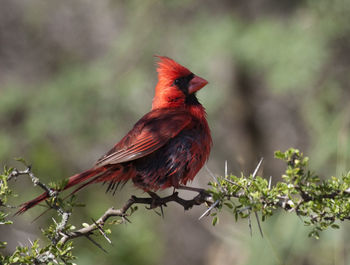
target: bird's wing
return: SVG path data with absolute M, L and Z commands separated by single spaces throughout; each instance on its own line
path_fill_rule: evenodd
M 192 119 L 191 115 L 187 111 L 181 110 L 166 110 L 154 110 L 147 114 L 135 124 L 134 128 L 118 143 L 113 148 L 97 161 L 96 165 L 97 167 L 131 161 L 145 156 L 150 154 L 164 145 L 172 138 L 179 134 L 185 127 L 189 125 Z

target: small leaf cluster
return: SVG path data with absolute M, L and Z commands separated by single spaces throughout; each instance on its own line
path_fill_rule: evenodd
M 8 186 L 8 182 L 7 180 L 9 175 L 11 171 L 11 169 L 4 168 L 4 172 L 0 174 L 0 225 L 8 225 L 12 224 L 12 221 L 7 219 L 8 215 L 6 212 L 2 211 L 2 209 L 10 207 L 7 205 L 8 199 L 11 196 L 15 196 Z M 6 242 L 0 241 L 0 248 L 5 248 L 7 244 Z
M 210 182 L 211 187 L 210 191 L 214 200 L 218 202 L 216 207 L 216 211 L 212 213 L 213 218 L 213 224 L 217 223 L 217 213 L 223 208 L 228 209 L 234 216 L 236 221 L 240 218 L 251 218 L 251 213 L 260 214 L 262 222 L 268 217 L 273 215 L 277 209 L 282 209 L 288 212 L 294 213 L 302 219 L 305 225 L 310 226 L 312 229 L 309 235 L 319 239 L 319 232 L 329 228 L 327 227 L 336 228 L 340 227 L 336 222 L 350 219 L 350 173 L 344 175 L 339 178 L 331 177 L 328 179 L 322 179 L 317 175 L 308 169 L 308 165 L 309 159 L 302 154 L 299 150 L 291 148 L 285 152 L 276 151 L 275 158 L 283 160 L 286 164 L 286 168 L 285 173 L 281 176 L 282 180 L 272 184 L 272 179 L 268 180 L 262 177 L 251 174 L 247 176 L 242 175 L 238 176 L 232 175 L 218 178 L 214 181 Z
M 62 249 L 57 245 L 49 244 L 42 248 L 39 244 L 39 240 L 35 240 L 34 242 L 30 242 L 32 246 L 17 246 L 16 250 L 9 256 L 4 256 L 0 255 L 0 264 L 47 264 L 51 265 L 56 264 L 75 264 L 71 262 L 76 258 L 72 254 L 73 247 L 72 242 L 67 243 Z
M 72 226 L 66 222 L 62 228 L 62 222 L 58 223 L 54 221 L 48 228 L 43 230 L 43 234 L 49 239 L 45 246 L 41 247 L 38 240 L 30 242 L 30 246 L 17 246 L 15 251 L 9 255 L 0 255 L 0 264 L 8 265 L 11 264 L 75 264 L 71 262 L 76 258 L 73 255 L 73 242 L 68 242 L 62 246 L 56 239 L 59 232 L 64 232 L 72 228 Z M 6 167 L 0 175 L 0 225 L 8 225 L 12 224 L 12 221 L 8 219 L 7 209 L 14 208 L 6 204 L 10 197 L 18 196 L 9 188 L 8 181 L 9 177 L 14 169 L 13 168 L 7 169 Z M 74 207 L 78 206 L 74 202 L 74 197 L 66 202 L 65 202 L 64 206 Z M 0 241 L 0 248 L 6 248 L 7 242 Z

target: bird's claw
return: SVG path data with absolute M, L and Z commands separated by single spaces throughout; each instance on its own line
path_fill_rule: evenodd
M 151 192 L 149 191 L 148 193 L 152 199 L 152 202 L 151 202 L 149 207 L 145 207 L 148 209 L 154 209 L 158 207 L 160 207 L 163 214 L 163 210 L 162 208 L 163 206 L 167 207 L 166 203 L 161 200 L 163 199 L 156 194 L 157 193 Z

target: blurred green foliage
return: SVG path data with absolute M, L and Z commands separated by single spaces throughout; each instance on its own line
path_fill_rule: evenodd
M 304 150 L 312 159 L 311 166 L 323 175 L 344 175 L 349 168 L 350 140 L 350 122 L 349 118 L 350 82 L 350 2 L 345 0 L 251 1 L 223 1 L 219 2 L 186 0 L 180 1 L 125 1 L 109 0 L 68 2 L 18 1 L 4 0 L 0 12 L 0 158 L 1 164 L 12 164 L 12 157 L 24 157 L 32 163 L 37 174 L 47 181 L 56 180 L 87 168 L 115 142 L 122 137 L 137 119 L 150 109 L 156 77 L 153 54 L 168 55 L 209 80 L 210 84 L 198 94 L 207 111 L 214 138 L 214 147 L 209 165 L 214 171 L 221 169 L 223 158 L 233 162 L 236 168 L 248 169 L 261 154 L 269 158 L 272 150 L 295 146 Z M 127 229 L 129 244 L 138 244 L 144 237 L 164 247 L 164 253 L 171 253 L 164 245 L 167 239 L 158 229 L 160 220 L 151 218 L 150 224 L 140 221 L 140 236 Z M 97 215 L 97 209 L 108 207 L 121 199 L 127 191 L 115 198 L 103 194 L 103 189 L 97 187 L 96 195 L 88 192 L 79 194 L 79 199 L 94 209 L 81 210 L 82 215 Z M 129 248 L 125 247 L 114 255 L 102 256 L 103 264 L 115 264 L 114 258 L 123 264 L 142 264 L 143 253 L 134 256 L 132 262 L 126 258 Z M 149 249 L 150 262 L 170 263 L 171 257 L 162 257 L 161 251 Z M 347 238 L 340 236 L 332 239 L 337 248 L 334 255 L 348 251 L 342 242 Z M 19 184 L 21 202 L 33 196 L 35 191 L 30 191 Z M 279 163 L 267 161 L 267 177 L 281 168 Z M 322 256 L 328 256 L 324 245 L 318 245 L 309 252 Z M 317 264 L 304 253 L 297 263 Z M 252 89 L 243 82 L 237 83 L 244 72 Z M 261 257 L 252 250 L 245 254 L 252 259 Z M 242 157 L 246 160 L 243 166 L 235 161 Z M 82 243 L 81 251 L 87 248 L 89 243 Z M 265 223 L 266 227 L 274 227 L 273 223 Z M 94 264 L 90 258 L 84 264 Z M 288 255 L 282 251 L 281 260 Z M 345 254 L 344 263 L 350 259 Z M 243 145 L 251 140 L 252 145 Z M 251 139 L 245 135 L 254 135 Z

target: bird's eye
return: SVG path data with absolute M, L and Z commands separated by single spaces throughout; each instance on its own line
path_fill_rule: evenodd
M 180 79 L 175 79 L 174 84 L 176 85 L 180 84 Z

